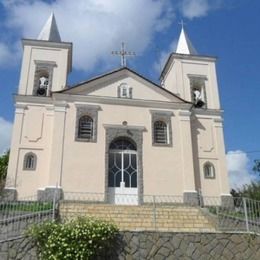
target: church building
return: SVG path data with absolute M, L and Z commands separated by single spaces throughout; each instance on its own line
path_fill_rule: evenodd
M 181 198 L 183 202 L 196 201 L 199 194 L 206 197 L 216 196 L 222 201 L 230 198 L 223 132 L 223 111 L 220 106 L 216 69 L 216 57 L 204 56 L 197 53 L 182 27 L 176 51 L 170 54 L 160 76 L 160 84 L 155 83 L 123 64 L 120 68 L 92 78 L 71 87 L 67 86 L 67 78 L 72 69 L 72 42 L 62 42 L 53 13 L 43 28 L 37 39 L 22 39 L 23 57 L 18 92 L 15 96 L 15 114 L 6 187 L 6 192 L 19 199 L 38 194 L 38 198 L 59 189 L 65 198 L 67 193 L 103 194 L 106 201 L 117 204 L 125 204 L 124 198 L 132 198 L 126 203 L 139 204 L 145 196 L 151 195 Z M 120 53 L 124 58 L 124 48 Z

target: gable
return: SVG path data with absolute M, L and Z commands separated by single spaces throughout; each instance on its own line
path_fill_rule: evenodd
M 186 102 L 170 92 L 166 90 L 152 82 L 146 79 L 140 75 L 126 68 L 123 68 L 118 70 L 104 75 L 82 83 L 72 88 L 66 90 L 62 92 L 67 94 L 89 96 L 98 96 L 103 97 L 118 98 L 119 94 L 119 88 L 122 84 L 126 85 L 131 89 L 132 95 L 132 99 L 145 100 L 157 101 L 176 102 L 181 103 Z

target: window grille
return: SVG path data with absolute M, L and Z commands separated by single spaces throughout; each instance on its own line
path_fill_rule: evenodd
M 78 138 L 87 139 L 92 139 L 93 137 L 93 119 L 91 117 L 87 116 L 82 116 L 79 120 Z
M 156 121 L 154 124 L 154 142 L 160 144 L 167 144 L 168 142 L 167 125 L 165 122 L 161 121 Z
M 109 164 L 108 187 L 120 187 L 122 183 L 124 183 L 124 187 L 129 188 L 137 188 L 137 150 L 135 144 L 124 138 L 119 138 L 111 143 L 109 149 Z
M 205 178 L 209 178 L 211 179 L 215 178 L 215 170 L 214 166 L 210 163 L 206 163 L 204 166 L 204 176 Z
M 109 149 L 112 150 L 137 150 L 136 146 L 131 142 L 125 139 L 120 138 L 116 140 L 111 143 Z
M 35 170 L 36 168 L 36 155 L 32 153 L 27 153 L 24 158 L 24 170 Z

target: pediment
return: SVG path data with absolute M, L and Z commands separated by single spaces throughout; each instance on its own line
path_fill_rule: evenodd
M 73 87 L 63 91 L 61 93 L 74 95 L 93 96 L 116 98 L 120 95 L 119 92 L 119 86 L 125 85 L 131 88 L 132 99 L 142 100 L 161 101 L 181 103 L 186 102 L 180 98 L 172 93 L 164 89 L 158 85 L 140 75 L 133 71 L 127 68 L 121 68 L 121 69 L 105 74 L 81 83 Z

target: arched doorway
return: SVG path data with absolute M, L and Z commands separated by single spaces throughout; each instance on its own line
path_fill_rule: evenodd
M 137 177 L 138 173 L 137 160 L 137 149 L 135 144 L 131 140 L 124 138 L 118 138 L 111 143 L 109 147 L 109 153 L 108 176 L 108 182 L 109 202 L 117 204 L 138 204 L 138 186 Z

